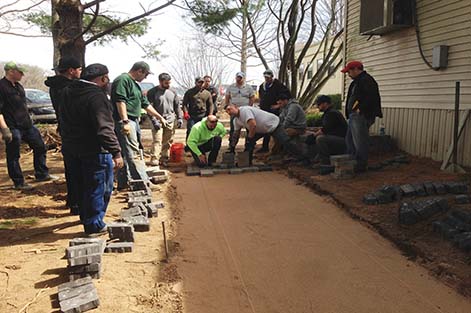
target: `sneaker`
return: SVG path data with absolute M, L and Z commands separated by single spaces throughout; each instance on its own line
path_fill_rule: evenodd
M 89 237 L 95 237 L 107 234 L 108 232 L 106 224 L 104 227 L 99 230 L 95 232 L 90 232 L 92 233 L 85 232 L 85 234 Z
M 18 185 L 14 186 L 14 189 L 17 190 L 24 190 L 28 191 L 29 190 L 33 190 L 34 188 L 33 186 L 26 183 L 25 183 Z
M 35 182 L 37 182 L 54 181 L 59 179 L 59 177 L 51 175 L 48 175 L 42 178 L 37 178 L 36 177 Z

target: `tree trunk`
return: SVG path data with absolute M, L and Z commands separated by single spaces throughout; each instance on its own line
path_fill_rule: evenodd
M 54 57 L 53 62 L 54 66 L 58 64 L 60 58 L 65 57 L 73 57 L 81 61 L 84 66 L 85 64 L 85 43 L 82 32 L 83 30 L 83 8 L 80 0 L 52 0 L 52 32 L 54 51 Z
M 242 17 L 242 28 L 241 49 L 241 71 L 245 73 L 247 72 L 248 44 L 248 29 L 246 3 L 247 1 L 243 0 Z

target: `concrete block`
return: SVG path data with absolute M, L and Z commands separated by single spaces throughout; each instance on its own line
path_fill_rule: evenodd
M 90 281 L 90 282 L 86 284 L 78 286 L 74 288 L 70 288 L 62 289 L 64 290 L 58 292 L 58 300 L 61 302 L 65 300 L 73 298 L 78 296 L 81 294 L 89 292 L 96 289 L 91 280 Z M 89 276 L 87 276 L 87 278 L 92 278 Z M 79 280 L 74 280 L 76 281 L 71 281 L 74 282 Z
M 237 153 L 237 167 L 241 168 L 250 166 L 250 162 L 249 153 L 248 151 L 243 151 L 245 152 L 241 152 Z
M 200 173 L 201 177 L 210 177 L 214 176 L 214 172 L 213 169 L 201 169 Z
M 137 190 L 139 191 L 134 191 L 128 192 L 126 196 L 127 200 L 131 199 L 129 198 L 140 197 L 146 197 L 144 196 L 152 197 L 152 195 L 150 192 L 149 194 L 147 190 Z
M 419 196 L 426 196 L 427 194 L 425 188 L 423 184 L 414 184 L 412 185 L 415 190 L 416 195 Z
M 85 277 L 89 277 L 93 279 L 100 279 L 101 277 L 101 272 L 85 272 L 83 273 L 75 273 L 69 274 L 69 281 L 74 281 L 78 279 L 81 279 Z
M 273 167 L 271 165 L 265 164 L 260 164 L 262 165 L 257 165 L 258 168 L 260 172 L 262 172 L 273 171 Z
M 108 224 L 108 231 L 110 239 L 119 239 L 120 241 L 127 242 L 134 242 L 134 229 L 132 225 L 127 223 L 111 223 L 113 224 Z
M 120 215 L 122 220 L 123 219 L 127 217 L 139 216 L 143 216 L 148 217 L 148 211 L 144 204 L 140 203 L 128 209 L 122 209 Z
M 402 224 L 407 225 L 411 225 L 415 224 L 420 221 L 420 217 L 414 206 L 408 203 L 402 203 L 402 204 L 399 210 L 399 223 Z
M 455 198 L 455 202 L 458 204 L 467 204 L 471 202 L 471 197 L 469 195 L 463 194 L 465 195 L 456 195 Z
M 101 251 L 103 252 L 106 245 L 106 240 L 97 238 L 75 238 L 69 241 L 69 245 L 70 247 L 79 245 L 90 244 L 99 244 L 101 247 Z
M 212 170 L 215 175 L 220 174 L 228 174 L 230 173 L 230 169 L 228 168 L 216 168 Z
M 331 165 L 336 166 L 334 167 L 339 168 L 352 169 L 353 170 L 357 163 L 357 161 L 355 160 L 350 160 L 352 159 L 347 160 L 339 159 L 341 160 L 332 161 L 331 159 Z
M 462 182 L 446 182 L 445 185 L 448 192 L 454 194 L 463 194 L 468 192 L 468 186 L 466 183 Z
M 115 242 L 111 243 L 108 243 L 105 249 L 105 252 L 108 253 L 121 253 L 132 252 L 133 250 L 133 243 L 131 242 Z
M 71 282 L 67 282 L 62 284 L 58 286 L 58 291 L 61 292 L 65 291 L 66 290 L 75 288 L 88 284 L 93 284 L 92 279 L 88 277 L 84 277 L 86 278 L 81 279 Z
M 157 203 L 145 204 L 144 206 L 147 211 L 147 217 L 149 218 L 158 216 L 158 210 L 159 208 L 163 208 L 164 206 L 163 202 L 155 202 Z
M 153 184 L 157 184 L 166 183 L 164 182 L 168 181 L 168 176 L 166 175 L 160 175 L 158 176 L 154 176 L 150 177 L 150 181 L 151 180 Z
M 433 185 L 433 183 L 429 182 L 427 182 L 423 184 L 424 186 L 425 191 L 427 195 L 435 195 L 436 193 L 435 189 Z
M 432 183 L 435 189 L 435 193 L 438 195 L 442 195 L 447 193 L 447 190 L 444 184 L 440 182 L 434 182 Z
M 230 170 L 230 174 L 239 174 L 243 173 L 243 170 L 240 168 L 231 168 Z
M 368 205 L 374 205 L 378 204 L 378 200 L 375 194 L 368 194 L 363 197 L 363 202 Z
M 61 312 L 66 313 L 78 313 L 83 312 L 97 308 L 100 304 L 96 288 L 85 293 L 80 294 L 75 297 L 64 300 L 60 302 L 60 306 Z
M 379 163 L 375 164 L 368 165 L 368 170 L 373 171 L 381 171 L 379 170 L 383 169 L 383 165 L 382 165 Z
M 334 155 L 330 156 L 331 165 L 333 162 L 342 161 L 347 161 L 352 160 L 352 156 L 349 154 L 345 154 L 341 155 Z
M 157 166 L 153 166 L 155 167 L 148 167 L 146 170 L 146 172 L 149 177 L 158 176 L 167 176 L 168 174 L 166 170 L 162 170 Z
M 143 216 L 134 216 L 130 217 L 127 217 L 123 219 L 124 221 L 133 225 L 134 229 L 134 231 L 138 231 L 143 232 L 148 231 L 150 230 L 150 226 L 148 218 Z
M 410 184 L 405 184 L 400 186 L 402 192 L 405 197 L 408 197 L 416 195 L 416 191 L 414 187 Z
M 243 168 L 242 169 L 244 173 L 249 173 L 258 172 L 259 170 L 259 168 L 255 166 L 252 166 Z
M 78 274 L 92 272 L 100 272 L 101 270 L 101 264 L 103 263 L 91 263 L 93 264 L 82 265 L 70 267 L 67 268 L 68 273 L 71 274 Z
M 471 212 L 466 212 L 459 210 L 455 210 L 451 212 L 450 215 L 463 222 L 464 223 L 471 225 Z
M 128 201 L 128 208 L 130 208 L 140 205 L 138 204 L 142 204 L 151 203 L 152 202 L 152 198 L 147 196 L 145 197 L 138 197 L 130 198 Z
M 147 191 L 148 188 L 150 188 L 150 183 L 149 181 L 139 180 L 129 180 L 129 184 L 131 191 L 135 191 L 142 190 Z
M 199 176 L 200 174 L 200 168 L 196 167 L 188 166 L 186 172 L 187 176 Z
M 341 174 L 337 173 L 333 172 L 335 173 L 331 173 L 331 176 L 335 179 L 341 180 L 346 179 L 353 179 L 355 177 L 354 173 L 345 173 L 345 172 Z
M 102 247 L 102 245 L 98 243 L 89 243 L 91 244 L 86 244 L 80 245 L 70 246 L 66 248 L 66 258 L 72 258 L 93 254 L 101 253 L 103 252 Z
M 319 174 L 322 175 L 327 175 L 333 173 L 335 171 L 335 167 L 331 165 L 320 165 L 319 170 Z
M 76 266 L 90 264 L 96 263 L 100 263 L 101 261 L 102 254 L 100 251 L 100 253 L 84 255 L 85 256 L 80 256 L 72 258 L 68 258 L 68 266 Z
M 234 167 L 235 163 L 235 153 L 225 152 L 222 156 L 222 163 L 228 166 L 229 167 Z

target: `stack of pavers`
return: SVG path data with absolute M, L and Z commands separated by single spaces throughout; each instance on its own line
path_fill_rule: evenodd
M 58 290 L 58 298 L 61 312 L 66 313 L 72 313 L 83 312 L 94 309 L 98 307 L 100 303 L 98 296 L 97 291 L 92 281 L 92 277 L 86 277 L 79 279 L 59 285 Z
M 368 165 L 368 170 L 374 171 L 378 171 L 388 166 L 397 167 L 404 164 L 409 164 L 410 160 L 408 156 L 404 154 L 400 154 L 390 159 L 387 159 L 379 163 L 373 164 Z
M 69 274 L 69 280 L 72 281 L 85 277 L 100 278 L 101 272 L 101 260 L 106 244 L 105 240 L 96 238 L 74 238 L 69 243 L 69 247 L 66 248 L 66 257 L 68 261 L 68 265 L 67 270 Z
M 108 225 L 108 232 L 110 240 L 107 244 L 105 250 L 106 253 L 115 252 L 120 253 L 131 252 L 133 251 L 134 237 L 134 228 L 133 224 L 127 223 L 113 223 Z
M 400 224 L 408 225 L 412 225 L 417 223 L 420 221 L 425 220 L 437 214 L 446 212 L 449 208 L 448 201 L 442 198 L 435 198 L 433 199 L 421 200 L 417 201 L 407 202 L 402 203 L 399 209 L 399 214 L 398 219 Z
M 147 168 L 146 172 L 149 178 L 151 179 L 154 184 L 163 183 L 167 181 L 168 180 L 168 176 L 167 172 L 168 171 L 162 170 L 158 167 L 149 167 L 151 168 Z
M 354 177 L 354 170 L 356 165 L 356 161 L 351 159 L 351 156 L 347 154 L 348 155 L 339 155 L 331 156 L 330 159 L 331 166 L 333 166 L 334 172 L 331 174 L 334 178 L 339 179 L 349 179 Z
M 466 202 L 469 196 L 465 195 L 468 191 L 468 185 L 464 182 L 425 182 L 427 183 L 406 184 L 398 186 L 385 186 L 373 193 L 367 194 L 363 197 L 363 202 L 366 204 L 371 205 L 391 203 L 404 197 L 412 197 L 417 196 L 419 197 L 452 194 L 458 195 L 456 198 L 456 202 L 461 201 Z
M 433 223 L 433 228 L 436 233 L 440 234 L 443 238 L 452 242 L 456 246 L 460 249 L 465 252 L 471 252 L 471 213 L 459 210 L 453 210 L 446 218 L 441 221 L 437 221 Z

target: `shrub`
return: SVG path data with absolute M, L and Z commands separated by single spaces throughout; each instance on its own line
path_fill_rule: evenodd
M 319 112 L 314 112 L 306 114 L 306 117 L 307 127 L 316 127 L 320 126 L 322 118 L 323 113 Z

